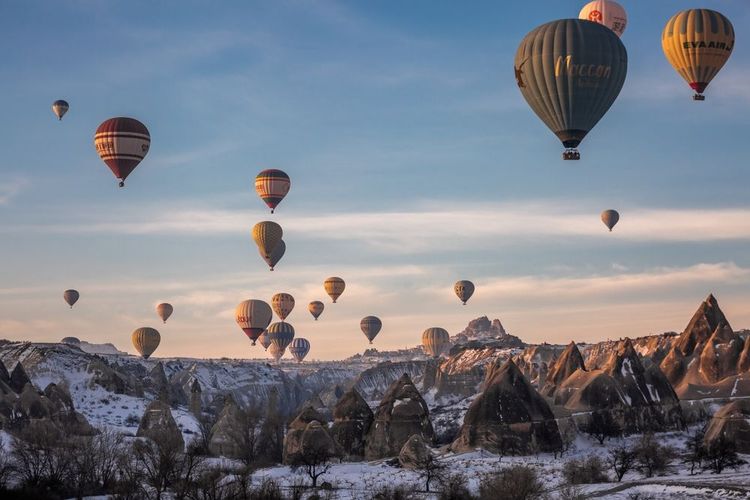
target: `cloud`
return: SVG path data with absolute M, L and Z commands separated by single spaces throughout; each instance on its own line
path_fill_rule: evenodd
M 6 205 L 29 185 L 29 181 L 24 178 L 16 178 L 6 181 L 0 181 L 0 205 Z

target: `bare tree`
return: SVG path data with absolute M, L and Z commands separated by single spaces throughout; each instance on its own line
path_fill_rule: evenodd
M 706 453 L 707 451 L 704 442 L 705 432 L 702 430 L 697 430 L 689 435 L 686 440 L 685 445 L 687 451 L 683 456 L 683 462 L 690 465 L 690 474 L 693 475 L 696 469 L 702 468 L 703 462 L 706 457 Z
M 609 450 L 607 461 L 608 464 L 612 469 L 618 482 L 620 483 L 625 474 L 632 470 L 635 464 L 636 458 L 635 452 L 623 443 L 620 444 Z
M 61 433 L 58 429 L 47 422 L 39 422 L 38 425 L 31 423 L 18 433 L 13 439 L 13 450 L 11 454 L 15 467 L 22 483 L 32 488 L 44 488 L 62 492 L 65 487 L 65 482 L 70 471 L 70 453 Z
M 652 477 L 656 474 L 662 474 L 668 471 L 675 457 L 675 451 L 670 447 L 660 445 L 652 433 L 648 433 L 643 435 L 637 444 L 634 450 L 636 458 L 636 468 L 647 477 Z
M 619 425 L 612 416 L 610 411 L 604 410 L 592 412 L 589 422 L 583 427 L 583 431 L 591 436 L 598 441 L 600 445 L 603 445 L 604 441 L 613 437 L 618 437 L 622 434 L 622 430 Z
M 295 469 L 302 469 L 308 476 L 311 480 L 313 488 L 316 488 L 318 479 L 329 471 L 332 465 L 331 461 L 336 455 L 326 446 L 306 446 L 292 457 L 291 466 Z
M 147 482 L 154 490 L 157 499 L 161 499 L 162 495 L 168 487 L 172 485 L 176 479 L 182 457 L 182 443 L 168 433 L 153 434 L 153 438 L 141 439 L 134 442 L 132 450 L 135 461 Z
M 7 483 L 11 477 L 13 470 L 13 465 L 10 458 L 9 454 L 5 446 L 5 444 L 2 438 L 0 438 L 0 491 L 6 488 Z
M 255 407 L 245 410 L 239 410 L 237 413 L 237 422 L 227 430 L 228 437 L 234 442 L 239 453 L 238 459 L 247 467 L 251 466 L 257 461 L 258 455 L 258 443 L 262 426 L 262 420 L 260 414 Z M 275 430 L 271 428 L 271 433 Z
M 720 474 L 724 469 L 729 468 L 737 469 L 741 465 L 747 463 L 738 456 L 734 442 L 722 436 L 712 442 L 706 447 L 705 452 L 703 468 L 710 471 L 715 474 Z
M 442 483 L 447 467 L 443 462 L 431 452 L 428 449 L 426 454 L 415 459 L 414 464 L 415 469 L 421 476 L 425 483 L 425 492 L 430 492 L 430 485 L 434 480 Z

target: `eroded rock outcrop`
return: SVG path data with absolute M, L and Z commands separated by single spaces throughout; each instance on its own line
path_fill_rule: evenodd
M 375 412 L 373 422 L 366 438 L 365 457 L 369 460 L 397 456 L 408 439 L 415 434 L 421 434 L 426 441 L 432 443 L 434 439 L 434 431 L 429 416 L 429 411 L 426 403 L 412 381 L 408 374 L 404 374 L 401 378 L 392 383 Z
M 459 433 L 451 448 L 456 451 L 469 451 L 479 447 L 495 452 L 501 452 L 507 454 L 526 454 L 536 450 L 543 451 L 554 451 L 561 447 L 561 437 L 553 413 L 543 397 L 539 395 L 512 360 L 502 363 L 496 363 L 488 372 L 484 390 L 470 405 Z
M 329 433 L 346 458 L 352 460 L 364 457 L 365 453 L 365 439 L 374 419 L 374 415 L 368 404 L 356 390 L 352 388 L 342 396 L 334 408 L 333 412 L 334 422 Z
M 146 408 L 138 429 L 136 435 L 138 437 L 146 437 L 156 441 L 166 441 L 170 443 L 175 443 L 179 449 L 184 448 L 184 440 L 182 434 L 175 421 L 171 412 L 169 405 L 159 400 L 153 400 Z
M 735 400 L 725 405 L 715 413 L 706 430 L 705 437 L 706 444 L 709 445 L 717 441 L 722 437 L 735 445 L 737 451 L 741 453 L 750 453 L 750 400 Z
M 541 393 L 546 396 L 553 396 L 556 388 L 578 370 L 586 371 L 583 358 L 575 342 L 571 341 L 570 343 L 555 361 L 551 365 L 548 371 Z
M 286 435 L 284 439 L 283 448 L 283 463 L 288 464 L 293 462 L 295 455 L 299 453 L 302 447 L 302 441 L 305 430 L 310 422 L 324 422 L 324 417 L 310 405 L 304 407 L 294 420 L 290 424 Z
M 429 456 L 433 454 L 428 444 L 421 434 L 415 434 L 409 438 L 400 451 L 398 457 L 399 462 L 402 467 L 408 469 L 419 469 L 429 460 Z

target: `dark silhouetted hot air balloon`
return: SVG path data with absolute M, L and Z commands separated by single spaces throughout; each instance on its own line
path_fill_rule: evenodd
M 64 300 L 70 307 L 72 309 L 74 304 L 78 301 L 80 295 L 78 291 L 73 289 L 68 290 L 64 291 Z
M 267 331 L 264 331 L 260 336 L 258 340 L 258 341 L 264 349 L 264 350 L 268 350 L 268 348 L 271 344 Z
M 149 151 L 150 143 L 150 134 L 145 125 L 136 119 L 124 117 L 117 117 L 106 120 L 97 128 L 94 139 L 95 148 L 98 154 L 111 170 L 116 178 L 120 180 L 119 186 L 124 188 L 124 181 L 137 166 Z
M 360 323 L 360 327 L 362 331 L 368 339 L 370 344 L 378 334 L 382 327 L 382 322 L 378 317 L 374 316 L 367 316 L 362 319 Z
M 295 303 L 294 297 L 290 294 L 286 293 L 278 293 L 272 296 L 271 305 L 274 311 L 281 320 L 283 322 L 291 312 L 293 310 Z
M 276 322 L 269 325 L 267 330 L 269 339 L 272 346 L 276 345 L 283 353 L 295 337 L 295 330 L 291 324 L 283 322 Z
M 618 222 L 620 217 L 618 212 L 612 209 L 608 209 L 601 213 L 601 218 L 602 222 L 606 225 L 610 232 L 611 232 L 613 228 Z
M 438 358 L 449 344 L 450 342 L 450 338 L 448 333 L 445 329 L 437 327 L 433 327 L 425 330 L 422 335 L 422 342 L 423 348 L 426 353 L 434 358 Z
M 579 18 L 601 24 L 609 28 L 620 37 L 623 34 L 627 25 L 627 15 L 625 9 L 618 3 L 612 0 L 594 0 L 585 5 L 579 13 Z
M 137 329 L 132 333 L 131 337 L 133 345 L 135 348 L 144 359 L 147 359 L 151 356 L 158 346 L 160 342 L 160 335 L 158 331 L 149 327 L 143 327 Z
M 475 289 L 474 284 L 470 281 L 466 280 L 457 281 L 454 285 L 454 291 L 458 297 L 463 303 L 464 306 L 466 303 L 473 294 Z
M 566 149 L 562 157 L 567 160 L 579 159 L 580 155 L 576 148 L 586 135 L 599 121 L 615 101 L 624 83 L 627 71 L 627 52 L 619 38 L 612 30 L 594 22 L 576 19 L 564 19 L 541 25 L 526 35 L 518 48 L 514 63 L 517 84 L 523 96 L 533 110 L 561 141 Z
M 322 313 L 324 309 L 324 304 L 320 301 L 313 301 L 309 303 L 308 308 L 309 311 L 317 322 L 318 318 Z
M 235 311 L 235 318 L 237 323 L 252 342 L 254 346 L 257 339 L 265 330 L 271 321 L 273 314 L 271 308 L 266 302 L 259 300 L 252 299 L 241 302 L 237 307 Z
M 173 312 L 173 306 L 168 303 L 161 303 L 156 306 L 156 310 L 158 315 L 163 321 L 165 324 L 167 320 Z
M 263 221 L 258 223 L 253 227 L 252 234 L 254 240 L 259 249 L 260 252 L 264 259 L 270 259 L 276 246 L 282 241 L 283 231 L 280 225 L 271 221 Z
M 56 100 L 52 105 L 53 113 L 57 116 L 60 121 L 62 118 L 67 112 L 69 108 L 69 104 L 64 100 Z
M 345 284 L 344 280 L 338 277 L 328 277 L 324 282 L 324 288 L 326 292 L 332 299 L 333 303 L 336 303 L 337 299 L 343 292 L 345 288 Z
M 281 202 L 288 192 L 290 188 L 290 177 L 284 172 L 277 169 L 268 169 L 260 172 L 255 179 L 255 188 L 258 194 L 271 210 L 273 214 L 277 205 Z
M 303 338 L 294 338 L 289 348 L 289 350 L 293 357 L 300 363 L 301 363 L 308 353 L 310 349 L 310 342 Z
M 286 248 L 285 241 L 284 243 L 283 238 L 276 246 L 269 257 L 267 258 L 263 255 L 262 251 L 259 247 L 259 252 L 261 256 L 269 266 L 271 272 L 275 267 L 284 255 Z
M 719 12 L 707 9 L 691 9 L 677 13 L 667 23 L 662 34 L 662 48 L 667 59 L 674 68 L 687 82 L 696 93 L 692 98 L 699 101 L 705 100 L 703 93 L 711 81 L 726 63 L 732 52 L 735 42 L 735 33 L 731 22 Z

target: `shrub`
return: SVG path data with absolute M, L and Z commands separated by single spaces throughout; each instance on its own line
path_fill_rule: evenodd
M 411 500 L 416 498 L 416 488 L 411 485 L 399 485 L 397 486 L 384 486 L 374 492 L 370 499 L 373 500 Z
M 543 490 L 543 486 L 538 477 L 536 470 L 528 466 L 520 465 L 516 465 L 509 468 L 503 469 L 499 473 L 488 476 L 481 482 L 479 496 L 481 500 L 493 500 L 497 499 L 512 500 L 538 500 L 544 498 Z
M 563 471 L 563 476 L 568 483 L 573 485 L 582 484 L 587 484 L 607 482 L 609 479 L 604 471 L 605 466 L 601 459 L 596 454 L 580 460 L 575 459 L 569 460 L 564 464 Z
M 647 477 L 652 477 L 655 475 L 662 475 L 668 471 L 675 457 L 675 452 L 671 447 L 662 445 L 655 439 L 654 434 L 644 434 L 635 447 L 634 451 L 636 459 L 636 468 Z
M 466 486 L 466 478 L 460 474 L 451 474 L 442 478 L 440 491 L 438 496 L 438 500 L 470 500 L 475 498 Z

